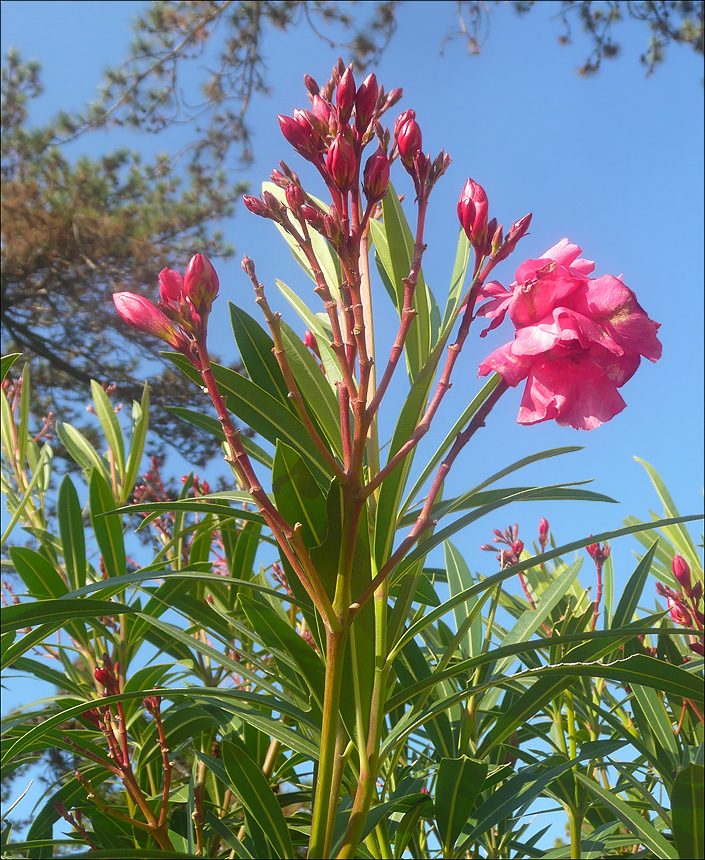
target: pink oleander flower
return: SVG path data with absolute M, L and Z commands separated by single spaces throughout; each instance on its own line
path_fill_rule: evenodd
M 178 332 L 165 314 L 147 299 L 139 295 L 127 292 L 122 292 L 113 294 L 113 300 L 119 314 L 126 323 L 135 329 L 159 338 L 163 340 L 176 349 L 180 349 L 183 344 L 183 336 Z
M 485 376 L 496 370 L 511 387 L 527 380 L 517 422 L 526 425 L 554 419 L 561 425 L 588 430 L 601 425 L 619 413 L 626 404 L 617 390 L 633 376 L 643 356 L 654 362 L 661 357 L 661 345 L 656 336 L 660 324 L 651 320 L 639 305 L 633 292 L 619 279 L 609 274 L 595 279 L 588 277 L 595 267 L 592 262 L 578 258 L 581 249 L 564 238 L 540 259 L 526 261 L 517 269 L 516 280 L 506 292 L 497 284 L 488 284 L 482 294 L 492 300 L 477 312 L 493 318 L 492 328 L 496 327 L 508 313 L 516 329 L 514 341 L 498 348 L 480 364 L 479 376 Z

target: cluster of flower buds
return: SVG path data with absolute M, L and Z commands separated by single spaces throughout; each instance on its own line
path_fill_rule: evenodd
M 611 550 L 607 544 L 601 545 L 598 543 L 587 545 L 586 547 L 586 551 L 595 562 L 601 569 L 606 560 L 610 555 Z
M 292 116 L 278 116 L 280 127 L 285 138 L 299 154 L 317 168 L 331 195 L 332 204 L 327 211 L 304 191 L 298 177 L 283 163 L 271 175 L 272 183 L 285 191 L 285 200 L 265 191 L 260 198 L 245 196 L 242 201 L 251 212 L 276 221 L 299 242 L 306 241 L 308 227 L 320 232 L 344 259 L 348 249 L 356 264 L 360 238 L 377 205 L 385 196 L 389 186 L 391 161 L 398 155 L 405 168 L 413 178 L 418 198 L 425 196 L 438 178 L 446 169 L 451 160 L 442 152 L 434 162 L 421 152 L 422 136 L 413 111 L 406 111 L 397 120 L 392 141 L 389 131 L 381 126 L 380 117 L 401 98 L 402 90 L 396 89 L 387 94 L 371 73 L 358 87 L 351 67 L 339 60 L 326 84 L 321 88 L 309 74 L 303 78 L 311 103 L 309 110 L 294 110 Z M 376 138 L 376 150 L 364 160 L 364 148 Z
M 524 548 L 524 544 L 518 537 L 518 523 L 505 529 L 503 533 L 498 529 L 494 529 L 494 534 L 493 543 L 505 544 L 508 548 L 500 550 L 496 557 L 501 565 L 502 569 L 518 563 L 522 552 Z M 495 552 L 497 548 L 487 544 L 480 547 L 483 551 Z
M 478 255 L 482 257 L 492 255 L 496 262 L 506 258 L 514 249 L 521 238 L 527 233 L 532 216 L 530 212 L 512 226 L 506 237 L 503 237 L 503 227 L 497 223 L 496 217 L 488 221 L 489 204 L 486 192 L 481 185 L 468 178 L 457 206 L 458 217 L 468 239 Z
M 119 669 L 119 664 L 114 665 L 108 655 L 104 653 L 103 658 L 103 667 L 97 667 L 94 671 L 94 679 L 104 686 L 104 695 L 115 695 L 119 693 L 120 689 L 118 677 Z
M 701 605 L 703 594 L 703 585 L 701 581 L 693 583 L 690 568 L 686 560 L 679 555 L 674 555 L 672 562 L 672 573 L 683 591 L 679 593 L 660 582 L 656 584 L 657 593 L 666 598 L 671 619 L 677 625 L 688 627 L 696 626 L 700 633 L 700 637 L 692 635 L 689 647 L 691 651 L 701 656 L 705 656 L 705 648 L 703 640 L 703 629 L 704 617 Z
M 137 330 L 162 339 L 171 346 L 189 356 L 193 354 L 192 344 L 195 340 L 205 338 L 207 319 L 213 303 L 219 292 L 219 280 L 214 268 L 209 260 L 203 254 L 197 254 L 190 260 L 184 276 L 168 268 L 163 269 L 159 275 L 160 301 L 155 305 L 142 296 L 128 292 L 121 292 L 113 294 L 113 300 L 119 314 L 128 325 Z

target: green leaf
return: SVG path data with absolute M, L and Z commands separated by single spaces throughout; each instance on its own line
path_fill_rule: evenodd
M 382 203 L 383 215 L 382 221 L 383 239 L 379 230 L 374 228 L 373 236 L 377 253 L 386 274 L 395 290 L 396 296 L 396 307 L 400 314 L 403 308 L 404 290 L 404 279 L 408 278 L 414 257 L 414 239 L 397 194 L 391 184 Z M 421 272 L 419 272 L 413 305 L 418 314 L 411 326 L 405 342 L 405 351 L 410 378 L 415 380 L 425 363 L 431 351 L 431 324 L 430 315 L 432 299 Z
M 259 767 L 250 757 L 242 744 L 226 740 L 222 741 L 222 761 L 229 780 L 243 805 L 262 830 L 271 845 L 276 857 L 285 858 L 294 857 L 294 852 L 290 837 L 282 811 L 273 792 Z
M 476 800 L 482 790 L 488 769 L 488 764 L 465 756 L 458 758 L 442 758 L 440 762 L 434 798 L 437 822 L 443 847 L 443 856 L 451 859 L 456 841 L 461 831 L 466 824 Z
M 682 555 L 686 557 L 693 571 L 701 569 L 702 565 L 699 553 L 687 529 L 681 524 L 677 524 L 672 527 L 663 527 L 663 532 L 677 547 Z M 663 481 L 653 467 L 642 459 L 635 456 L 635 460 L 645 468 L 664 506 L 665 512 L 668 517 L 679 517 L 679 513 L 674 502 Z
M 537 608 L 524 611 L 504 638 L 501 644 L 506 647 L 515 643 L 529 640 L 566 594 L 576 579 L 582 565 L 583 559 L 579 558 L 554 579 L 548 587 L 539 595 Z M 493 670 L 493 676 L 501 676 L 509 668 L 514 659 L 511 655 L 497 662 Z
M 0 547 L 4 545 L 24 510 L 30 499 L 35 488 L 39 483 L 43 476 L 43 471 L 45 462 L 52 453 L 49 445 L 45 444 L 42 448 L 42 452 L 31 479 L 22 497 L 18 502 L 14 510 L 11 518 L 0 539 Z
M 69 476 L 65 475 L 58 490 L 57 508 L 57 516 L 62 546 L 62 551 L 68 579 L 74 589 L 82 587 L 86 581 L 86 557 L 85 540 L 81 507 L 76 490 Z
M 613 616 L 612 623 L 612 628 L 617 629 L 631 622 L 633 616 L 637 608 L 643 589 L 648 578 L 649 572 L 657 545 L 655 542 L 638 565 L 628 581 Z
M 207 810 L 204 817 L 206 822 L 220 837 L 225 844 L 233 850 L 235 857 L 245 860 L 249 860 L 254 856 L 249 853 L 245 847 L 219 818 L 211 811 Z M 209 756 L 211 763 L 218 761 Z M 227 779 L 223 784 L 228 785 Z M 197 752 L 198 756 L 204 755 Z
M 68 621 L 74 619 L 82 619 L 136 612 L 133 608 L 116 602 L 93 599 L 86 599 L 69 603 L 63 599 L 49 599 L 30 603 L 12 604 L 3 608 L 1 612 L 3 631 L 17 630 L 42 624 Z
M 326 498 L 321 488 L 301 456 L 292 448 L 280 440 L 276 447 L 272 475 L 272 488 L 278 510 L 287 521 L 293 524 L 299 522 L 302 526 L 302 536 L 305 544 L 308 549 L 323 543 L 326 533 Z
M 20 357 L 22 353 L 18 353 L 14 354 L 3 355 L 0 361 L 0 382 L 5 380 L 7 375 L 14 364 Z
M 30 363 L 25 363 L 22 375 L 22 383 L 19 414 L 19 424 L 17 434 L 18 462 L 23 465 L 25 459 L 28 441 L 28 428 L 30 415 L 31 381 Z
M 290 367 L 300 392 L 309 408 L 309 412 L 314 414 L 335 454 L 342 460 L 342 447 L 340 431 L 340 423 L 338 402 L 334 391 L 317 362 L 299 337 L 282 319 L 280 325 L 282 339 Z
M 90 471 L 91 467 L 95 467 L 102 471 L 105 477 L 109 479 L 106 462 L 99 456 L 95 449 L 79 431 L 68 423 L 58 423 L 56 429 L 60 440 L 73 460 L 85 471 Z
M 480 407 L 494 390 L 502 378 L 497 374 L 493 374 L 467 407 L 448 433 L 442 443 L 431 457 L 408 495 L 401 508 L 401 513 L 405 512 L 421 490 L 424 484 L 454 442 L 457 435 L 470 421 Z
M 448 584 L 451 597 L 471 587 L 473 583 L 473 577 L 464 559 L 458 550 L 450 541 L 446 541 L 444 545 L 446 567 L 448 579 Z M 460 642 L 460 646 L 468 656 L 473 657 L 479 654 L 482 646 L 482 618 L 477 618 Z M 459 630 L 477 602 L 477 598 L 472 598 L 463 606 L 458 606 L 453 609 L 457 629 Z
M 682 860 L 689 860 L 689 858 L 703 858 L 705 854 L 705 843 L 703 801 L 705 771 L 702 765 L 691 763 L 677 773 L 671 794 L 673 833 L 678 856 Z
M 124 484 L 125 480 L 125 451 L 124 440 L 117 416 L 107 394 L 100 384 L 93 380 L 91 380 L 91 390 L 97 416 L 103 430 L 109 449 L 113 452 L 116 467 L 120 481 Z
M 323 706 L 324 684 L 324 665 L 319 655 L 272 607 L 254 593 L 240 595 L 241 604 L 250 625 L 269 647 L 282 651 L 292 659 L 305 683 L 302 694 L 307 698 L 310 691 L 321 710 Z M 288 675 L 287 667 L 278 661 L 281 674 Z
M 100 471 L 93 469 L 90 476 L 89 485 L 90 514 L 96 541 L 98 545 L 108 577 L 116 577 L 123 576 L 126 571 L 126 557 L 120 517 L 106 517 L 101 515 L 115 510 L 116 504 L 111 490 Z
M 295 411 L 289 398 L 287 386 L 277 361 L 273 353 L 274 345 L 272 337 L 248 314 L 230 301 L 229 306 L 233 332 L 243 364 L 251 381 L 277 399 L 291 411 Z
M 132 492 L 139 472 L 149 426 L 149 384 L 145 381 L 141 402 L 138 406 L 135 400 L 133 404 L 133 416 L 134 424 L 127 463 L 125 477 L 120 502 L 125 503 Z
M 651 731 L 658 744 L 666 751 L 673 762 L 674 769 L 679 765 L 681 757 L 680 751 L 670 718 L 662 701 L 656 689 L 638 684 L 632 684 L 632 692 L 646 718 L 647 727 L 642 728 L 642 733 Z
M 331 336 L 321 321 L 296 294 L 282 281 L 275 279 L 275 283 L 282 294 L 296 311 L 304 323 L 316 338 L 326 376 L 332 385 L 342 380 L 342 374 L 336 357 L 331 347 Z
M 245 377 L 225 367 L 213 364 L 214 377 L 222 395 L 227 398 L 228 409 L 247 425 L 273 444 L 280 438 L 299 452 L 316 475 L 327 485 L 330 479 L 328 467 L 299 419 L 277 399 Z M 197 382 L 201 378 L 185 356 L 168 353 L 164 356 L 180 369 L 187 376 Z
M 445 329 L 457 310 L 462 294 L 471 254 L 471 245 L 462 227 L 459 232 L 458 242 L 447 302 L 441 328 Z
M 668 860 L 677 860 L 678 856 L 672 844 L 649 822 L 633 807 L 614 793 L 606 790 L 599 784 L 576 769 L 573 773 L 575 778 L 594 795 L 601 800 L 626 827 L 631 832 L 637 836 L 639 840 L 659 858 L 668 858 Z

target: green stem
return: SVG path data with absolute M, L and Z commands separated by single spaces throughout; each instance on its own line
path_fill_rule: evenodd
M 308 854 L 308 858 L 321 858 L 329 856 L 332 837 L 328 838 L 329 806 L 338 801 L 332 797 L 333 778 L 335 766 L 339 716 L 339 707 L 345 648 L 348 630 L 344 629 L 327 633 L 326 666 L 323 716 L 321 740 L 321 749 L 316 786 L 310 844 Z
M 582 816 L 577 809 L 571 809 L 569 813 L 571 846 L 571 857 L 574 860 L 581 860 L 581 844 Z
M 366 755 L 361 754 L 361 769 L 359 782 L 348 825 L 340 851 L 337 856 L 341 860 L 354 857 L 362 835 L 372 801 L 379 769 L 379 750 L 384 720 L 384 709 L 389 668 L 387 664 L 387 625 L 388 581 L 384 580 L 376 591 L 374 599 L 375 621 L 375 669 Z

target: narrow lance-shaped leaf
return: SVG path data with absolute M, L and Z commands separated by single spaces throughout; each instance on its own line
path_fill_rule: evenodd
M 474 804 L 482 789 L 488 769 L 488 764 L 465 756 L 458 758 L 442 758 L 439 767 L 435 793 L 435 801 L 436 819 L 443 846 L 443 856 L 449 858 L 453 856 L 453 851 L 457 838 L 468 819 Z
M 120 482 L 125 483 L 125 450 L 123 434 L 116 414 L 108 396 L 102 386 L 95 381 L 91 381 L 91 389 L 96 412 L 107 441 L 109 448 L 115 459 L 115 465 Z
M 57 503 L 57 515 L 63 555 L 69 582 L 74 589 L 82 587 L 86 581 L 86 557 L 85 540 L 81 507 L 76 489 L 67 474 L 63 479 L 59 488 Z
M 691 763 L 677 773 L 671 793 L 671 798 L 674 838 L 679 859 L 685 860 L 705 857 L 705 840 L 703 800 L 703 794 L 705 787 L 705 770 L 702 765 Z

